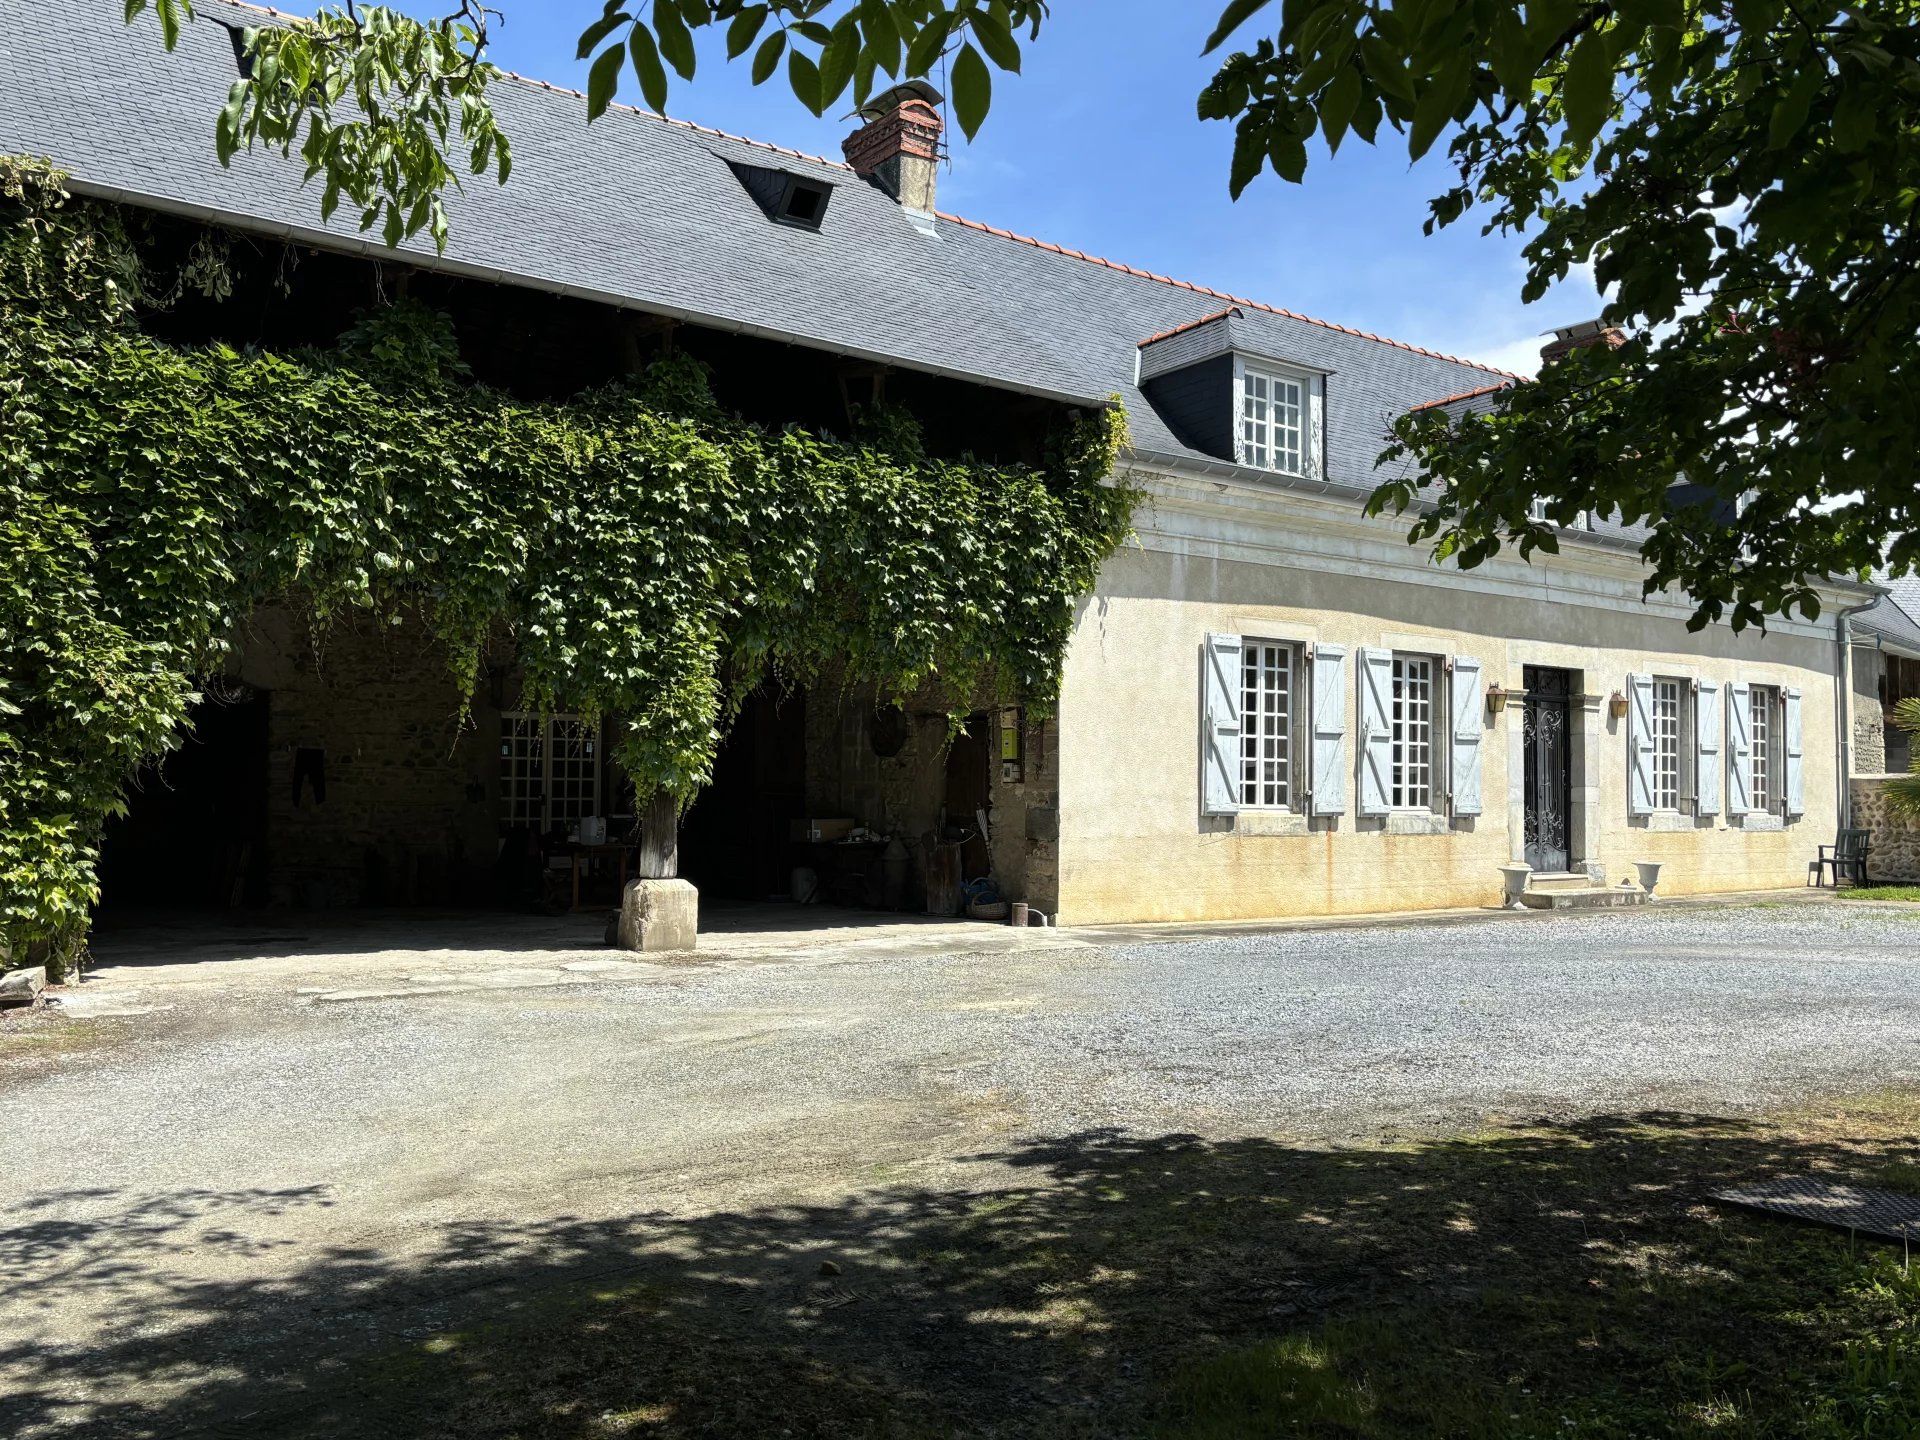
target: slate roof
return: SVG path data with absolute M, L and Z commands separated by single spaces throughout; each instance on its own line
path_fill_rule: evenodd
M 1100 403 L 1118 393 L 1127 409 L 1137 453 L 1222 468 L 1177 440 L 1133 382 L 1140 341 L 1230 308 L 1259 350 L 1328 372 L 1327 473 L 1335 489 L 1369 492 L 1389 419 L 1414 404 L 1512 379 L 1492 369 L 949 215 L 920 222 L 844 165 L 620 106 L 589 127 L 577 94 L 514 76 L 490 92 L 516 153 L 509 185 L 474 178 L 447 203 L 453 232 L 444 258 L 425 244 L 407 246 L 410 260 L 451 271 L 566 293 L 1071 402 Z M 225 23 L 262 24 L 271 12 L 206 0 L 169 54 L 150 15 L 128 27 L 110 0 L 10 5 L 0 36 L 0 153 L 45 154 L 72 174 L 72 188 L 336 248 L 384 254 L 345 210 L 323 225 L 317 186 L 302 186 L 300 162 L 264 152 L 240 155 L 224 170 L 213 155 L 212 124 L 237 71 Z M 770 223 L 726 162 L 786 168 L 835 187 L 820 232 Z
M 1501 379 L 1467 390 L 1408 406 L 1409 413 L 1438 409 L 1444 410 L 1451 421 L 1458 420 L 1462 415 L 1488 408 L 1494 396 L 1507 389 L 1515 382 L 1509 379 Z
M 1853 617 L 1851 624 L 1855 637 L 1876 638 L 1920 656 L 1920 576 L 1909 575 L 1896 578 L 1880 575 L 1875 582 L 1886 590 L 1871 609 Z

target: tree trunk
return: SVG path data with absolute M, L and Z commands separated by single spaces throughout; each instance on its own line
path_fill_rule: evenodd
M 669 794 L 662 792 L 655 795 L 646 805 L 641 818 L 637 876 L 643 879 L 667 879 L 677 877 L 677 801 Z

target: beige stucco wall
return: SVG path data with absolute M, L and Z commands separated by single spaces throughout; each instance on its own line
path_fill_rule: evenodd
M 1192 515 L 1175 517 L 1111 560 L 1082 610 L 1067 660 L 1060 718 L 1060 916 L 1068 922 L 1272 917 L 1487 905 L 1500 896 L 1499 866 L 1521 854 L 1521 706 L 1493 718 L 1483 710 L 1484 813 L 1453 821 L 1442 834 L 1392 834 L 1396 823 L 1354 815 L 1354 650 L 1371 645 L 1480 659 L 1486 684 L 1519 689 L 1526 663 L 1574 669 L 1588 700 L 1573 704 L 1575 820 L 1589 816 L 1576 856 L 1616 885 L 1639 859 L 1663 861 L 1663 895 L 1799 885 L 1817 842 L 1831 840 L 1836 816 L 1834 645 L 1815 628 L 1736 635 L 1721 626 L 1691 635 L 1677 606 L 1645 608 L 1623 557 L 1599 557 L 1587 571 L 1576 562 L 1441 576 L 1400 548 L 1376 567 L 1366 562 L 1365 529 L 1312 536 L 1313 562 L 1272 543 L 1268 559 L 1229 558 L 1259 549 L 1246 519 L 1211 527 Z M 1347 814 L 1290 834 L 1288 822 L 1200 814 L 1200 655 L 1209 631 L 1347 646 Z M 1803 692 L 1805 815 L 1782 825 L 1775 816 L 1741 822 L 1673 816 L 1628 818 L 1626 729 L 1606 701 L 1635 672 L 1793 687 Z

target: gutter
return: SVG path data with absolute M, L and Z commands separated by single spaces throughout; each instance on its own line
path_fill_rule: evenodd
M 623 295 L 418 251 L 389 248 L 380 241 L 342 234 L 325 228 L 270 220 L 240 212 L 146 193 L 69 174 L 64 183 L 70 193 L 307 245 L 319 249 L 413 266 L 423 270 L 572 298 L 627 311 L 661 316 L 710 329 L 806 348 L 869 364 L 916 371 L 942 378 L 1030 396 L 1083 409 L 1105 410 L 1112 403 L 1109 396 L 1091 397 L 1039 386 L 1016 384 L 962 370 L 903 359 L 899 356 L 794 334 L 768 326 Z
M 1130 447 L 1123 454 L 1144 464 L 1158 466 L 1187 474 L 1240 481 L 1261 489 L 1279 489 L 1316 494 L 1335 494 L 1364 503 L 1372 494 L 1375 486 L 1361 487 L 1324 477 L 1316 484 L 1280 473 L 1176 452 Z M 1639 555 L 1642 542 L 1630 537 L 1582 529 L 1555 527 L 1556 536 L 1583 546 Z M 1862 582 L 1827 577 L 1818 582 L 1829 590 L 1841 594 L 1848 592 L 1872 595 L 1873 599 L 1844 612 L 1847 616 L 1871 608 L 1885 591 Z M 1417 498 L 1408 508 L 1408 513 L 1419 513 L 1432 507 Z
M 1320 495 L 1333 494 L 1351 498 L 1363 504 L 1373 494 L 1374 486 L 1359 487 L 1323 476 L 1317 484 L 1276 472 L 1170 452 L 1129 448 L 1128 455 L 1144 463 L 1187 473 L 1240 481 L 1261 488 L 1277 488 Z M 1626 537 L 1585 530 L 1557 528 L 1557 534 L 1578 544 L 1622 552 L 1640 553 L 1640 542 Z M 1417 498 L 1408 508 L 1408 513 L 1418 514 L 1431 507 Z
M 1188 455 L 1129 446 L 1124 453 L 1128 457 L 1143 463 L 1216 478 L 1234 479 L 1268 488 L 1274 487 L 1314 494 L 1335 493 L 1334 481 L 1324 475 L 1317 484 L 1276 471 L 1270 471 Z M 1338 491 L 1363 500 L 1371 491 L 1361 492 L 1343 484 Z

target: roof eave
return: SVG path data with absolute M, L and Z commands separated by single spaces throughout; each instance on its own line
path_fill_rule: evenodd
M 1314 481 L 1247 466 L 1176 452 L 1129 446 L 1122 457 L 1199 476 L 1228 479 L 1306 493 L 1338 496 L 1364 500 L 1376 487 L 1361 486 L 1325 479 Z M 1556 527 L 1556 534 L 1577 544 L 1627 553 L 1640 554 L 1640 543 L 1628 537 L 1585 530 Z M 1875 595 L 1885 592 L 1881 587 L 1850 579 L 1831 576 L 1816 582 L 1833 593 Z M 1431 507 L 1417 498 L 1407 509 L 1416 513 Z
M 64 182 L 68 191 L 90 198 L 119 203 L 304 244 L 342 254 L 376 257 L 439 273 L 521 288 L 669 318 L 712 329 L 809 348 L 835 355 L 1084 408 L 1108 409 L 1112 396 L 1093 396 L 1007 381 L 996 376 L 928 363 L 716 314 L 559 282 L 420 250 L 391 248 L 377 240 L 344 234 L 325 228 L 269 219 L 226 208 L 183 201 L 68 174 Z

